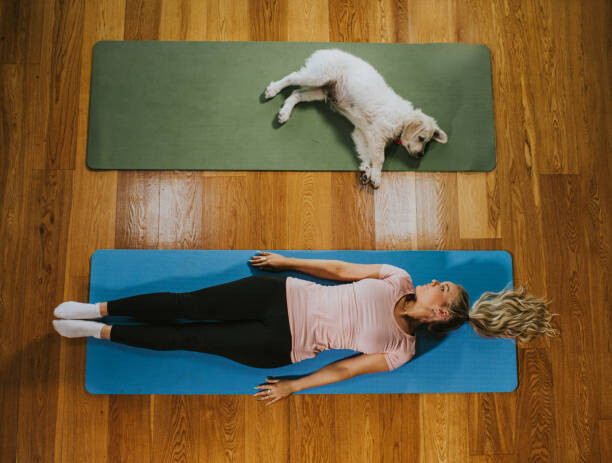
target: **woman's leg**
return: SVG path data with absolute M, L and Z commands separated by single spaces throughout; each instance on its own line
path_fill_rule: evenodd
M 107 302 L 107 310 L 109 315 L 128 316 L 144 320 L 155 321 L 179 319 L 202 320 L 220 320 L 224 321 L 241 320 L 260 320 L 269 315 L 271 307 L 282 305 L 286 311 L 285 277 L 253 276 L 247 278 L 187 293 L 157 293 L 134 296 Z
M 135 326 L 115 325 L 110 330 L 110 340 L 116 342 L 133 346 L 157 350 L 189 350 L 219 355 L 250 366 L 262 368 L 270 368 L 290 364 L 291 336 L 287 317 L 267 320 L 265 324 L 259 321 L 238 321 L 203 323 L 188 323 L 180 325 Z M 109 333 L 103 330 L 102 337 Z

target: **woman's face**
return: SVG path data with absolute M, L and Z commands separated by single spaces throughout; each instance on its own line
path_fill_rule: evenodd
M 417 286 L 415 289 L 416 301 L 421 305 L 431 310 L 431 321 L 447 320 L 451 316 L 447 308 L 453 299 L 458 296 L 459 292 L 458 286 L 454 283 L 449 281 L 439 282 L 434 279 L 431 283 Z

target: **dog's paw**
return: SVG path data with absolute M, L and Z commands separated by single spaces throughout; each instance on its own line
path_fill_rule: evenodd
M 268 99 L 275 97 L 279 92 L 280 90 L 275 84 L 274 82 L 273 82 L 269 84 L 264 93 L 265 98 Z
M 283 107 L 279 112 L 278 115 L 278 122 L 282 124 L 286 122 L 289 118 L 291 113 L 291 111 Z
M 378 189 L 380 187 L 381 183 L 381 173 L 379 172 L 373 172 L 370 177 L 370 183 L 374 189 Z

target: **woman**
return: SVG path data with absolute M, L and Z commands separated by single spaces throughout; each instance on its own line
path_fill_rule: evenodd
M 469 304 L 468 295 L 463 287 L 450 281 L 435 281 L 415 288 L 408 273 L 394 266 L 377 264 L 357 264 L 333 260 L 297 259 L 260 251 L 249 262 L 253 267 L 273 271 L 297 271 L 317 277 L 353 283 L 327 286 L 292 277 L 254 276 L 188 293 L 162 293 L 148 294 L 95 304 L 65 302 L 56 308 L 54 326 L 62 336 L 73 337 L 93 336 L 129 345 L 159 350 L 192 350 L 220 355 L 250 366 L 270 368 L 290 364 L 309 358 L 326 349 L 350 349 L 363 353 L 331 364 L 307 376 L 293 380 L 268 379 L 267 384 L 258 386 L 257 398 L 271 404 L 301 390 L 347 379 L 362 374 L 393 370 L 414 357 L 416 328 L 425 323 L 430 331 L 443 333 L 457 328 L 468 320 L 477 332 L 487 337 L 512 337 L 524 342 L 539 334 L 556 335 L 550 324 L 552 316 L 541 299 L 526 295 L 524 288 L 485 294 L 475 303 L 468 316 Z M 108 316 L 128 316 L 155 323 L 147 326 L 108 325 L 87 320 Z M 199 322 L 182 324 L 167 324 L 175 319 L 191 319 Z

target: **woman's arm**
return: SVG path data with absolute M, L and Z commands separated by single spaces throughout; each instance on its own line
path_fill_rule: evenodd
M 268 384 L 256 386 L 256 389 L 261 389 L 254 395 L 260 400 L 269 400 L 268 405 L 287 397 L 291 394 L 305 389 L 332 383 L 348 379 L 358 375 L 385 371 L 389 370 L 384 354 L 363 354 L 330 364 L 311 374 L 295 380 L 291 380 L 267 379 Z
M 259 251 L 257 256 L 252 257 L 249 263 L 255 267 L 271 271 L 297 271 L 318 277 L 323 278 L 341 281 L 355 281 L 367 278 L 371 278 L 378 279 L 380 272 L 381 264 L 358 264 L 335 260 L 302 259 L 287 257 L 277 254 Z

